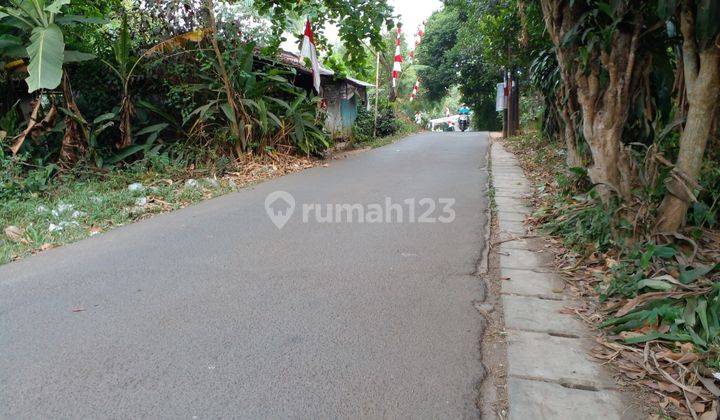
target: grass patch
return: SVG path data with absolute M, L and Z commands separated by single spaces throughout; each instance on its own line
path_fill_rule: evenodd
M 201 201 L 225 194 L 258 182 L 314 166 L 317 162 L 306 158 L 291 156 L 277 157 L 251 157 L 230 167 L 221 175 L 213 174 L 206 170 L 193 170 L 183 167 L 169 167 L 160 172 L 139 168 L 118 169 L 103 173 L 70 174 L 52 179 L 43 192 L 23 193 L 16 197 L 0 202 L 0 226 L 5 232 L 0 240 L 0 264 L 4 264 L 37 252 L 80 240 L 99 233 L 162 213 L 176 210 Z

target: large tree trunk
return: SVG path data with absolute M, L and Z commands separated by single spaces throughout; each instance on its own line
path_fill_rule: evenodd
M 566 145 L 566 163 L 568 167 L 583 167 L 583 161 L 578 149 L 577 128 L 575 117 L 578 109 L 576 97 L 577 92 L 571 69 L 573 64 L 567 59 L 573 55 L 567 46 L 563 46 L 562 41 L 567 33 L 575 24 L 576 12 L 568 3 L 561 0 L 542 0 L 542 6 L 545 24 L 554 46 L 560 71 L 563 88 L 559 94 L 560 98 L 559 105 L 559 113 L 564 126 L 564 141 Z
M 692 10 L 683 10 L 681 17 L 681 28 L 683 35 L 683 48 L 684 80 L 686 88 L 688 106 L 686 123 L 681 136 L 677 161 L 671 175 L 666 181 L 668 192 L 659 210 L 658 230 L 668 232 L 675 231 L 681 227 L 685 219 L 689 205 L 694 199 L 691 189 L 697 181 L 702 165 L 703 158 L 717 109 L 717 104 L 720 94 L 720 50 L 715 43 L 699 53 L 695 35 L 695 17 Z
M 617 30 L 613 35 L 610 51 L 602 51 L 589 58 L 589 71 L 579 68 L 575 71 L 575 80 L 577 84 L 578 100 L 582 111 L 583 133 L 592 153 L 593 163 L 588 172 L 591 179 L 597 185 L 602 199 L 607 202 L 614 194 L 626 202 L 632 201 L 632 188 L 638 184 L 638 172 L 629 150 L 622 142 L 623 129 L 627 119 L 630 101 L 630 92 L 637 75 L 635 70 L 636 56 L 642 23 L 638 14 L 635 18 L 632 32 Z M 607 81 L 601 81 L 601 69 L 607 72 Z

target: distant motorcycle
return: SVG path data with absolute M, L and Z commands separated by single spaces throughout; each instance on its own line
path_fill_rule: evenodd
M 458 125 L 461 132 L 464 132 L 469 129 L 470 124 L 470 120 L 469 115 L 460 115 L 459 119 L 458 120 Z

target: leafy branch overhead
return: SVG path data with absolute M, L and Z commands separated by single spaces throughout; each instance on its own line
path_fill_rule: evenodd
M 60 25 L 75 23 L 76 19 L 71 16 L 64 20 L 60 19 L 63 7 L 70 4 L 70 0 L 57 0 L 47 5 L 45 0 L 10 0 L 11 6 L 0 6 L 0 23 L 22 30 L 22 37 L 8 34 L 0 36 L 0 55 L 14 58 L 29 57 L 27 85 L 29 93 L 42 89 L 55 89 L 60 85 L 62 77 L 62 67 L 65 62 L 78 62 L 94 58 L 94 55 L 72 51 L 66 51 L 63 33 Z

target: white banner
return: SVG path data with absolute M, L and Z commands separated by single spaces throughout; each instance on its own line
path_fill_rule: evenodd
M 500 112 L 507 109 L 507 103 L 505 95 L 505 83 L 497 83 L 496 104 L 496 111 Z

